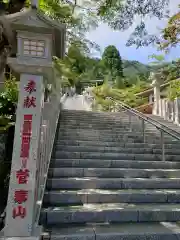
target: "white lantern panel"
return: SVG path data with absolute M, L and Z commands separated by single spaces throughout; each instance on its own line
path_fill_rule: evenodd
M 23 54 L 26 55 L 27 55 L 35 57 L 45 57 L 45 41 L 41 40 L 34 40 L 28 39 L 24 39 L 23 42 Z

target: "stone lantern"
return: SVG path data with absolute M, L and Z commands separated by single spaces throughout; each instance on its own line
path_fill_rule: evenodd
M 30 9 L 26 9 L 21 12 L 9 15 L 7 15 L 7 20 L 10 21 L 12 27 L 16 34 L 16 37 L 13 48 L 14 52 L 16 52 L 16 57 L 12 57 L 8 58 L 8 63 L 13 70 L 18 73 L 24 73 L 41 75 L 50 82 L 54 79 L 54 71 L 52 61 L 52 57 L 55 56 L 62 58 L 65 52 L 65 27 L 59 23 L 56 22 L 47 17 L 39 10 L 34 8 Z
M 50 19 L 37 9 L 37 1 L 33 0 L 31 9 L 25 9 L 20 12 L 6 16 L 6 20 L 10 23 L 15 35 L 13 50 L 15 54 L 8 58 L 8 64 L 15 73 L 19 74 L 20 78 L 18 103 L 16 115 L 16 120 L 14 142 L 10 182 L 9 187 L 8 201 L 6 211 L 6 218 L 4 232 L 4 238 L 18 237 L 31 239 L 35 231 L 34 227 L 36 202 L 36 181 L 38 165 L 38 149 L 41 133 L 41 123 L 44 104 L 44 98 L 45 88 L 51 89 L 54 94 L 53 88 L 57 90 L 56 71 L 53 66 L 52 56 L 63 58 L 65 51 L 65 29 L 64 25 Z M 56 91 L 55 97 L 61 92 Z

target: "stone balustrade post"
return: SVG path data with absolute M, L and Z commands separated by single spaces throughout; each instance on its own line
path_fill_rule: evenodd
M 165 99 L 160 100 L 162 101 L 162 113 L 161 114 L 164 119 L 165 119 L 166 111 Z
M 165 101 L 165 114 L 164 119 L 167 120 L 168 118 L 168 103 L 167 99 L 163 100 Z
M 159 99 L 159 116 L 162 116 L 162 99 Z
M 155 115 L 159 115 L 160 109 L 160 86 L 156 81 L 153 85 L 154 89 L 154 105 L 153 114 Z
M 174 106 L 174 102 L 173 101 L 169 101 L 169 120 L 172 121 L 173 121 L 173 114 Z
M 178 98 L 177 97 L 174 101 L 175 105 L 174 109 L 175 113 L 175 120 L 174 120 L 176 124 L 178 124 L 179 126 L 180 122 L 180 99 Z
M 155 72 L 157 73 L 151 72 L 149 79 L 151 81 L 152 81 L 151 87 L 152 85 L 154 92 L 154 96 L 153 113 L 155 115 L 161 115 L 162 111 L 161 110 L 161 104 L 160 106 L 161 102 L 160 103 L 161 95 L 161 89 L 160 87 L 162 83 L 161 72 Z

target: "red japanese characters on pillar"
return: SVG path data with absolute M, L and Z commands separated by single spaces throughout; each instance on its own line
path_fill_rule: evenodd
M 24 89 L 28 94 L 26 97 L 25 95 L 23 107 L 26 108 L 35 108 L 36 106 L 36 97 L 30 95 L 34 92 L 36 92 L 36 85 L 35 81 L 31 80 L 30 79 Z
M 27 184 L 28 182 L 29 174 L 29 170 L 27 169 L 21 169 L 16 172 L 16 177 L 19 185 L 20 184 Z
M 26 92 L 28 92 L 30 94 L 34 92 L 36 92 L 36 84 L 34 80 L 29 80 L 27 86 L 24 87 L 26 88 L 24 88 Z
M 32 130 L 32 115 L 24 115 L 24 120 L 23 124 L 22 135 L 21 150 L 20 157 L 24 159 L 24 158 L 28 158 L 29 156 L 30 143 Z
M 13 209 L 13 215 L 12 213 L 13 218 L 19 217 L 23 219 L 24 217 L 25 219 L 26 213 L 26 208 L 21 205 L 19 205 Z
M 20 154 L 21 164 L 21 168 L 17 171 L 16 172 L 16 180 L 18 185 L 26 185 L 28 184 L 29 176 L 30 173 L 28 168 L 27 170 L 27 164 L 29 157 L 30 145 L 31 141 L 32 129 L 32 124 L 33 114 L 25 114 L 23 117 L 23 124 L 22 128 L 21 145 Z M 14 198 L 15 206 L 12 212 L 12 216 L 14 219 L 18 217 L 22 219 L 26 217 L 27 212 L 25 204 L 27 202 L 28 198 L 28 191 L 23 189 L 19 190 L 15 190 L 14 194 Z M 36 82 L 32 80 L 29 80 L 27 84 L 24 88 L 24 91 L 28 94 L 24 96 L 23 104 L 23 108 L 29 109 L 31 108 L 35 108 L 36 106 L 36 98 L 32 94 L 37 91 L 36 90 Z
M 14 195 L 14 199 L 16 203 L 21 204 L 27 201 L 28 197 L 28 191 L 26 190 L 16 190 Z

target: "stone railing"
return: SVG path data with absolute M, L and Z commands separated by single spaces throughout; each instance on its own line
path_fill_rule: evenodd
M 153 108 L 153 115 L 156 115 L 161 117 L 165 119 L 166 120 L 173 122 L 179 125 L 180 123 L 180 99 L 178 98 L 174 99 L 176 100 L 171 101 L 167 99 L 160 99 L 157 105 L 156 106 L 158 105 L 158 109 Z
M 49 96 L 48 102 L 45 102 L 44 105 L 42 112 L 41 128 L 41 132 L 39 141 L 38 154 L 38 160 L 36 176 L 36 184 L 35 201 L 35 207 L 34 205 L 35 213 L 35 217 L 34 221 L 37 226 L 39 221 L 40 212 L 43 200 L 44 192 L 47 178 L 50 161 L 53 149 L 54 139 L 55 141 L 56 130 L 59 118 L 60 110 L 60 103 L 61 97 L 60 93 L 56 93 L 58 94 L 53 94 Z

